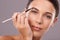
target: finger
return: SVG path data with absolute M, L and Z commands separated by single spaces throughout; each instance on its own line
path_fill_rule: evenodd
M 13 22 L 16 22 L 18 13 L 17 12 L 13 14 L 12 19 Z
M 26 18 L 25 14 L 25 12 L 21 17 L 21 24 L 23 24 L 24 26 L 25 22 L 25 16 Z
M 17 23 L 21 23 L 21 17 L 24 13 L 17 12 L 20 14 L 17 16 Z
M 23 11 L 21 17 L 21 24 L 24 25 L 25 23 L 25 18 L 26 17 L 25 13 L 26 15 L 25 11 Z
M 17 23 L 21 24 L 20 23 L 21 18 L 20 17 L 20 13 L 17 17 Z
M 26 17 L 25 20 L 25 26 L 28 27 L 29 25 L 28 21 L 28 17 Z

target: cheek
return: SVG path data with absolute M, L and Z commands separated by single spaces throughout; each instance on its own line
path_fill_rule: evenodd
M 30 14 L 28 18 L 30 20 L 28 21 L 34 22 L 36 20 L 36 16 L 35 16 L 32 14 Z
M 29 15 L 28 19 L 30 24 L 32 25 L 35 24 L 36 16 L 35 16 L 31 14 L 32 15 Z
M 44 20 L 44 26 L 43 26 L 46 31 L 51 25 L 50 26 L 51 20 Z

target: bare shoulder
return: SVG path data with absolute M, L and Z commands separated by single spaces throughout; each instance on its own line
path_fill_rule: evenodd
M 12 36 L 0 36 L 0 40 L 23 40 L 23 37 L 20 35 L 16 35 Z

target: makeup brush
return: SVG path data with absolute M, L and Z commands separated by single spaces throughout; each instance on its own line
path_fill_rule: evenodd
M 3 23 L 7 22 L 11 20 L 12 20 L 12 18 L 8 18 L 10 19 L 7 19 L 1 22 Z M 27 18 L 29 14 L 27 13 L 29 12 L 26 12 L 26 16 Z

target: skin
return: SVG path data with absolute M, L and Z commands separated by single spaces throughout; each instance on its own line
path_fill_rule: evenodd
M 41 38 L 46 31 L 54 24 L 55 24 L 56 20 L 57 22 L 57 17 L 55 17 L 55 11 L 56 11 L 53 5 L 47 0 L 35 0 L 30 4 L 28 9 L 32 8 L 34 9 L 31 9 L 29 12 L 28 10 L 29 16 L 26 16 L 27 13 L 25 11 L 21 13 L 19 12 L 14 13 L 12 17 L 13 19 L 13 23 L 14 25 L 20 33 L 20 35 L 14 36 L 1 36 L 0 39 L 2 40 L 6 40 L 10 39 L 13 40 L 13 39 L 16 40 L 41 40 Z M 37 28 L 36 29 L 36 27 L 37 27 Z M 7 38 L 8 38 L 8 39 L 7 39 Z

